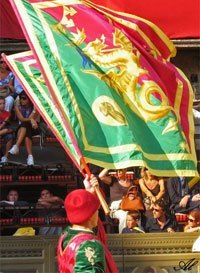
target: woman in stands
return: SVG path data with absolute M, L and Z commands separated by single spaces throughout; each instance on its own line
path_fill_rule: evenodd
M 15 112 L 20 124 L 18 128 L 17 129 L 17 138 L 16 143 L 9 151 L 10 154 L 15 155 L 19 153 L 19 148 L 21 145 L 23 141 L 25 141 L 25 145 L 28 156 L 27 161 L 27 165 L 34 165 L 34 161 L 32 153 L 32 136 L 37 135 L 39 134 L 38 125 L 37 121 L 39 116 L 38 112 L 35 109 L 31 101 L 24 91 L 22 91 L 19 96 L 19 103 L 20 104 L 16 103 L 15 108 Z
M 184 232 L 200 232 L 200 210 L 192 210 L 188 215 L 188 223 L 184 228 Z
M 150 173 L 150 172 L 147 168 L 143 167 L 142 166 L 141 173 L 141 177 L 139 180 L 140 189 L 141 189 L 143 197 L 143 201 L 146 209 L 146 213 L 148 216 L 148 214 L 151 210 L 153 201 L 154 202 L 163 199 L 165 195 L 165 183 L 163 178 L 162 177 L 158 177 Z M 167 201 L 166 199 L 165 202 Z
M 14 100 L 13 96 L 12 95 L 14 92 L 14 75 L 9 69 L 7 65 L 3 59 L 1 57 L 0 62 L 0 96 L 5 98 L 5 110 L 9 112 L 10 112 L 13 106 Z
M 119 209 L 119 205 L 124 195 L 125 196 L 127 192 L 127 191 L 132 184 L 133 186 L 133 184 L 126 176 L 126 169 L 120 169 L 116 170 L 116 177 L 114 176 L 109 175 L 108 172 L 109 170 L 105 168 L 99 173 L 99 177 L 103 183 L 109 185 L 110 191 L 110 201 L 111 215 L 110 213 L 111 218 L 115 218 L 119 219 L 119 233 L 121 233 L 123 228 L 126 226 L 126 219 L 127 211 L 122 211 L 124 210 Z

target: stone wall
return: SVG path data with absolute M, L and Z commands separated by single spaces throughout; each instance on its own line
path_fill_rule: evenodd
M 200 252 L 196 253 L 192 253 L 192 245 L 199 235 L 198 233 L 177 233 L 171 234 L 165 233 L 153 234 L 132 234 L 130 235 L 108 234 L 108 246 L 112 253 L 120 273 L 181 273 L 185 272 L 196 273 L 200 273 Z M 0 273 L 57 273 L 56 250 L 58 238 L 54 236 L 12 237 L 1 237 L 1 243 L 0 248 L 1 252 Z

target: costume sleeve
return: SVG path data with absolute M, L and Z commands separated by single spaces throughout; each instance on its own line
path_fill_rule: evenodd
M 101 243 L 94 239 L 92 240 L 88 240 L 82 243 L 78 249 L 77 253 L 76 254 L 76 259 L 74 269 L 74 273 L 105 273 L 106 271 L 106 266 L 104 249 Z

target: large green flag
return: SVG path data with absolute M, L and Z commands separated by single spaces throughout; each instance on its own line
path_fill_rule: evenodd
M 197 175 L 193 135 L 194 131 L 192 116 L 192 90 L 183 74 L 167 60 L 173 53 L 174 48 L 165 35 L 158 29 L 144 20 L 141 20 L 139 28 L 134 18 L 130 18 L 126 15 L 117 15 L 94 6 L 88 1 L 36 1 L 30 1 L 20 0 L 11 2 L 15 10 L 30 46 L 33 52 L 51 95 L 53 101 L 68 132 L 76 154 L 84 158 L 86 162 L 111 169 L 135 166 L 147 166 L 153 174 L 160 176 L 193 176 Z M 187 120 L 183 118 L 179 107 L 184 96 L 187 100 Z M 147 35 L 152 32 L 153 40 Z M 45 103 L 38 97 L 41 104 Z

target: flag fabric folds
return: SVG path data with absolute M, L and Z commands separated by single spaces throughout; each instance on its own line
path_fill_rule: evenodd
M 72 156 L 75 162 L 81 162 L 80 158 L 84 158 L 85 162 L 112 169 L 136 166 L 147 166 L 153 174 L 160 176 L 193 176 L 197 175 L 194 142 L 194 127 L 192 113 L 193 94 L 189 82 L 181 71 L 170 63 L 170 58 L 176 54 L 176 50 L 168 38 L 153 24 L 141 18 L 131 15 L 115 12 L 86 1 L 66 0 L 44 1 L 10 0 L 20 23 L 51 97 L 52 101 L 59 116 L 63 132 L 59 140 L 62 144 L 67 141 L 67 150 Z M 47 114 L 48 110 L 44 105 L 46 102 L 34 88 L 26 87 L 33 100 L 45 109 L 46 120 L 51 119 Z M 53 121 L 52 128 L 56 134 L 57 125 Z M 67 140 L 63 137 L 67 131 Z
M 163 3 L 158 0 L 146 0 L 142 1 L 134 0 L 128 1 L 130 0 L 114 0 L 92 0 L 94 3 L 105 6 L 109 8 L 117 11 L 121 11 L 135 14 L 152 22 L 159 26 L 171 39 L 198 38 L 200 37 L 199 22 L 199 14 L 200 4 L 198 0 L 188 1 L 190 0 L 175 0 L 177 1 L 169 0 Z M 187 18 L 187 21 L 184 19 Z
M 199 21 L 199 0 L 188 1 L 190 0 L 169 0 L 162 5 L 161 4 L 160 0 L 143 0 L 145 1 L 131 0 L 92 0 L 94 3 L 105 6 L 111 9 L 118 11 L 131 13 L 151 21 L 157 25 L 167 34 L 170 39 L 200 38 Z M 0 17 L 0 23 L 1 27 L 0 38 L 24 39 L 24 36 L 20 26 L 12 8 L 8 0 L 1 0 L 0 3 L 1 16 Z
M 46 85 L 39 69 L 36 61 L 31 51 L 26 51 L 28 52 L 24 52 L 8 56 L 5 57 L 12 71 L 15 71 L 15 75 L 20 79 L 21 83 L 31 99 L 36 106 L 40 114 L 51 129 L 56 137 L 72 160 L 76 167 L 81 170 L 79 157 L 76 153 L 73 146 L 69 135 L 57 109 L 54 104 L 48 89 Z

